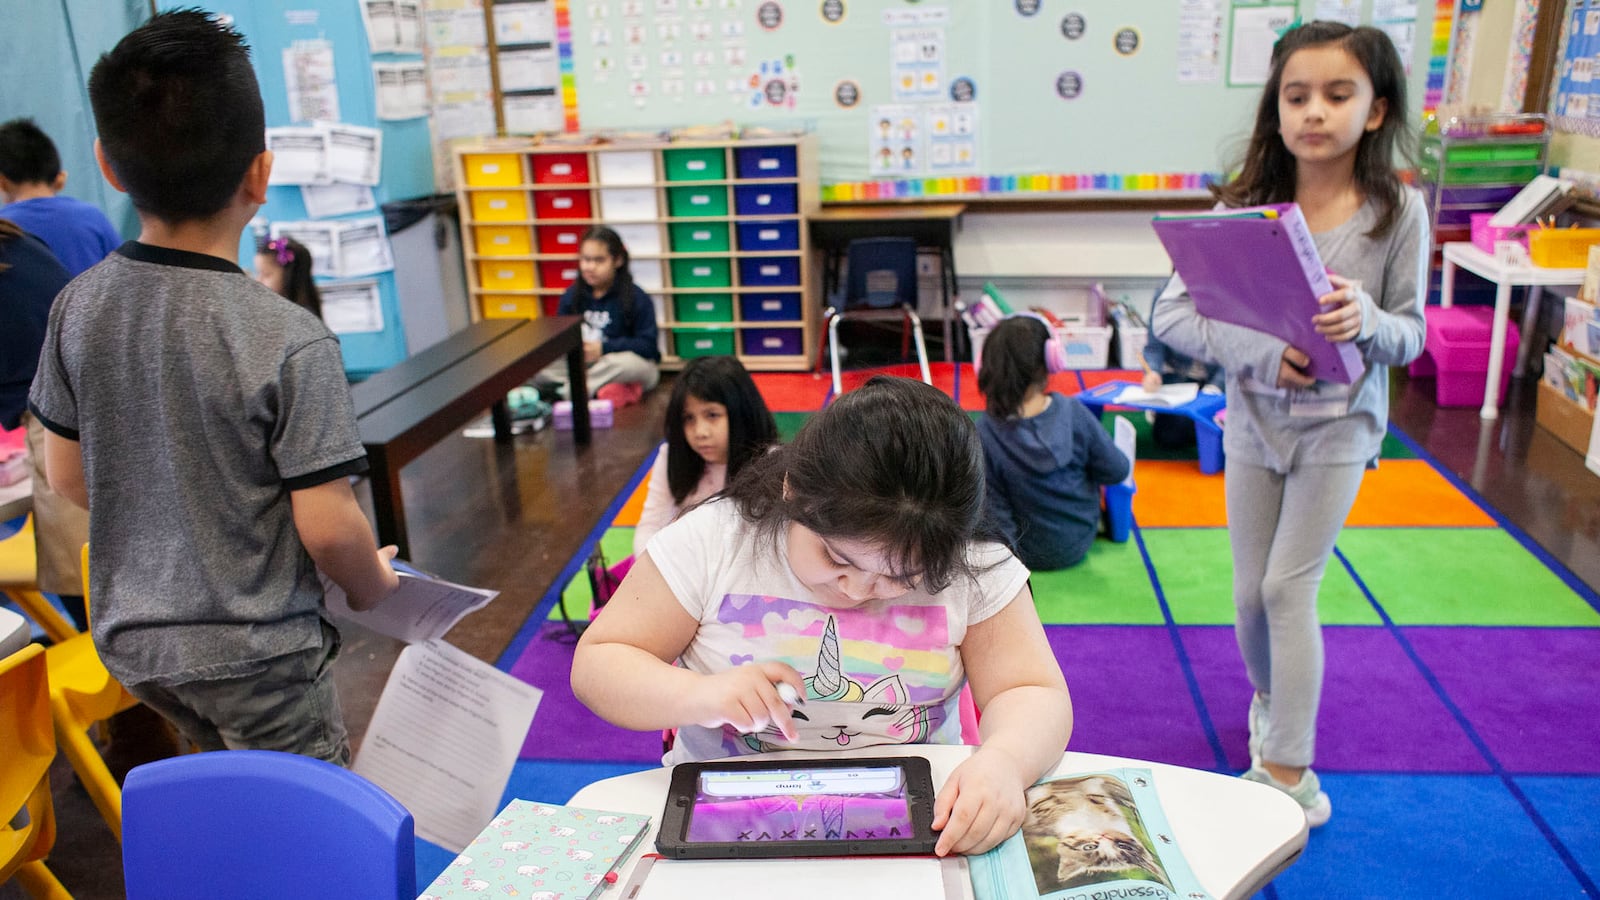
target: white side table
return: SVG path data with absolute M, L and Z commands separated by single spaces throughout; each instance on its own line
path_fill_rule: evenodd
M 1493 256 L 1469 242 L 1448 242 L 1443 245 L 1440 300 L 1443 308 L 1452 306 L 1456 270 L 1458 266 L 1495 283 L 1496 290 L 1487 379 L 1480 416 L 1487 421 L 1498 418 L 1499 388 L 1504 361 L 1505 335 L 1508 320 L 1511 288 L 1515 286 L 1531 287 L 1527 307 L 1530 313 L 1537 308 L 1538 293 L 1546 286 L 1577 285 L 1582 283 L 1584 269 L 1558 269 L 1533 266 L 1505 266 Z M 1520 372 L 1527 345 L 1524 340 L 1515 371 Z M 1531 315 L 1525 315 L 1524 322 L 1531 322 Z

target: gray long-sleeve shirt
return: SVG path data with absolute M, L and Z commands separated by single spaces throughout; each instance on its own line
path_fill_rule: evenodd
M 1262 332 L 1206 318 L 1197 311 L 1180 278 L 1174 278 L 1154 307 L 1151 326 L 1158 338 L 1181 352 L 1223 365 L 1227 372 L 1227 425 L 1223 444 L 1228 458 L 1285 473 L 1299 466 L 1374 462 L 1387 429 L 1388 367 L 1408 364 L 1422 352 L 1425 334 L 1423 311 L 1430 251 L 1427 210 L 1419 191 L 1403 187 L 1395 223 L 1386 236 L 1376 240 L 1367 236 L 1378 214 L 1370 200 L 1341 226 L 1313 235 L 1320 255 L 1329 272 L 1361 282 L 1362 328 L 1356 342 L 1368 367 L 1363 376 L 1350 387 L 1320 381 L 1305 391 L 1280 391 L 1275 386 L 1286 341 Z

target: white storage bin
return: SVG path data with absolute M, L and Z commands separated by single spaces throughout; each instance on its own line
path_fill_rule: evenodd
M 662 229 L 657 224 L 619 224 L 611 226 L 622 240 L 630 255 L 635 259 L 634 268 L 637 268 L 637 257 L 644 256 L 660 255 L 663 251 Z
M 1143 369 L 1143 350 L 1148 338 L 1148 329 L 1143 326 L 1124 325 L 1119 322 L 1116 327 L 1119 365 L 1124 369 Z
M 606 186 L 627 185 L 649 185 L 657 182 L 654 151 L 607 151 L 597 153 L 599 176 L 599 183 Z
M 1066 325 L 1055 330 L 1066 352 L 1067 365 L 1069 369 L 1105 369 L 1108 361 L 1112 329 L 1108 326 Z M 989 329 L 969 326 L 974 371 L 981 369 L 982 348 Z
M 662 261 L 658 259 L 643 259 L 633 258 L 630 263 L 630 268 L 634 281 L 641 289 L 652 293 L 660 291 L 664 285 L 663 268 Z
M 652 188 L 605 188 L 598 191 L 600 203 L 600 218 L 609 222 L 628 221 L 645 221 L 658 218 L 657 192 Z

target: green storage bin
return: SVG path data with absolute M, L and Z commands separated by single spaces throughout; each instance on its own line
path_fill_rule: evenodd
M 673 329 L 675 353 L 681 358 L 689 358 L 709 356 L 733 355 L 735 342 L 733 329 Z
M 1488 161 L 1519 161 L 1538 162 L 1544 146 L 1539 143 L 1522 143 L 1520 144 L 1486 144 L 1453 146 L 1447 151 L 1446 158 L 1450 163 Z
M 670 243 L 672 251 L 676 253 L 709 252 L 727 252 L 730 248 L 730 230 L 727 222 L 691 222 L 669 224 Z
M 674 315 L 676 320 L 682 322 L 714 322 L 725 323 L 733 320 L 733 305 L 732 296 L 728 294 L 678 294 L 674 299 Z
M 712 147 L 708 148 L 672 149 L 663 151 L 664 170 L 668 181 L 726 180 L 726 152 L 724 148 Z
M 668 210 L 670 217 L 699 217 L 708 216 L 715 217 L 726 216 L 729 208 L 727 187 L 723 185 L 716 186 L 672 187 L 667 189 Z
M 1530 181 L 1541 172 L 1541 167 L 1536 163 L 1519 164 L 1485 163 L 1473 165 L 1452 164 L 1446 166 L 1442 184 L 1449 185 L 1491 184 L 1522 184 Z M 1423 180 L 1438 182 L 1438 164 L 1427 160 L 1418 169 Z
M 673 259 L 670 264 L 672 286 L 676 288 L 724 288 L 732 286 L 731 261 L 726 258 L 692 258 L 690 259 Z

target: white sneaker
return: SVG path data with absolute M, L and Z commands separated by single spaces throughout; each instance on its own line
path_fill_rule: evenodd
M 1298 784 L 1290 787 L 1278 781 L 1259 765 L 1253 765 L 1251 769 L 1242 775 L 1243 779 L 1270 786 L 1288 795 L 1298 803 L 1304 812 L 1309 827 L 1316 828 L 1326 823 L 1331 818 L 1331 802 L 1328 797 L 1320 788 L 1320 780 L 1311 768 L 1305 769 Z
M 1248 714 L 1248 727 L 1249 731 L 1248 746 L 1249 757 L 1253 768 L 1260 768 L 1262 748 L 1267 735 L 1269 716 L 1270 702 L 1266 696 L 1259 692 L 1254 692 Z

